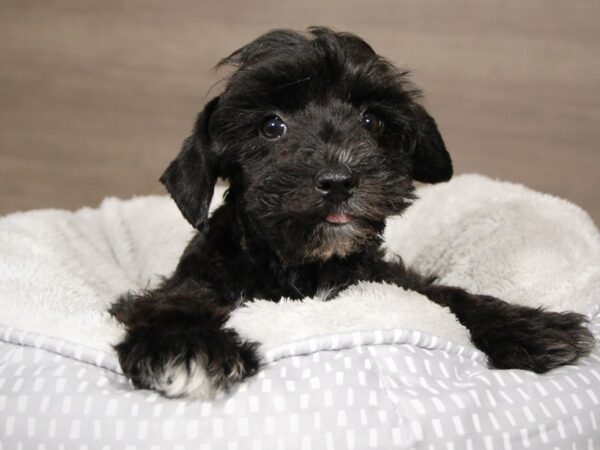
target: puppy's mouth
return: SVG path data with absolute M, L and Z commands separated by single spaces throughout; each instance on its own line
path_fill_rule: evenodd
M 343 213 L 331 213 L 326 216 L 324 220 L 328 223 L 334 225 L 343 225 L 352 222 L 353 218 L 353 216 L 349 214 L 345 213 L 341 212 Z

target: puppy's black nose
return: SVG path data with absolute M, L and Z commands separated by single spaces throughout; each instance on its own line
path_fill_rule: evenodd
M 358 179 L 353 175 L 349 169 L 341 165 L 340 167 L 324 169 L 317 174 L 315 178 L 315 187 L 322 195 L 333 201 L 343 201 L 347 199 L 351 196 L 354 189 L 358 183 Z

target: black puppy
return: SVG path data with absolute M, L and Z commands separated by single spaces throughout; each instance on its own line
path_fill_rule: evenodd
M 161 178 L 186 219 L 200 230 L 187 247 L 174 274 L 153 291 L 124 295 L 111 306 L 111 313 L 127 327 L 127 336 L 116 348 L 124 371 L 138 387 L 155 389 L 169 396 L 208 396 L 253 374 L 259 367 L 256 344 L 242 341 L 234 329 L 223 328 L 231 310 L 255 297 L 277 301 L 282 297 L 299 298 L 318 295 L 334 297 L 339 291 L 361 280 L 392 283 L 421 293 L 438 304 L 448 307 L 471 333 L 473 344 L 487 354 L 492 367 L 517 368 L 543 372 L 574 361 L 591 350 L 594 341 L 581 314 L 555 313 L 510 304 L 490 296 L 473 295 L 460 288 L 442 286 L 405 268 L 401 261 L 385 262 L 381 246 L 386 217 L 399 214 L 414 200 L 412 180 L 433 183 L 451 179 L 452 164 L 434 120 L 417 101 L 420 94 L 401 71 L 376 54 L 368 44 L 352 34 L 334 32 L 325 28 L 310 28 L 308 34 L 282 30 L 269 32 L 225 58 L 220 64 L 237 66 L 221 95 L 208 102 L 179 154 Z M 208 210 L 217 176 L 230 180 L 230 187 L 223 204 L 208 220 Z

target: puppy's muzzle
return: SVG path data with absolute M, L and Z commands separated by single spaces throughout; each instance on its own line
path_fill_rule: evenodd
M 345 165 L 332 168 L 327 168 L 320 171 L 315 177 L 315 187 L 318 192 L 329 201 L 333 203 L 340 203 L 351 197 L 358 184 L 358 179 Z

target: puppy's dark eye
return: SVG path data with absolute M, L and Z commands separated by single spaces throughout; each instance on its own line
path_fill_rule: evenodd
M 261 134 L 266 138 L 272 140 L 277 139 L 284 135 L 287 131 L 287 126 L 282 119 L 275 115 L 270 115 L 263 119 L 260 129 Z
M 383 129 L 384 124 L 379 118 L 372 113 L 364 112 L 361 118 L 361 123 L 364 128 L 371 133 L 375 134 L 379 134 Z

